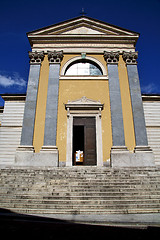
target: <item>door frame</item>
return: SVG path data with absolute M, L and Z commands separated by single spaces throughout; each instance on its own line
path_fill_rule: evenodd
M 96 166 L 97 164 L 96 144 L 96 121 L 95 117 L 73 117 L 73 152 L 74 150 L 73 157 L 73 165 L 77 165 L 75 164 L 74 163 L 74 153 L 75 155 L 74 142 L 75 141 L 74 138 L 75 138 L 74 133 L 74 127 L 80 126 L 82 127 L 83 125 L 83 147 L 84 145 L 83 152 L 83 165 L 90 166 Z M 86 163 L 88 162 L 87 158 L 87 154 L 89 150 L 87 144 L 91 139 L 87 137 L 88 129 L 92 129 L 92 132 L 94 136 L 94 141 L 93 138 L 92 138 L 94 146 L 93 149 L 94 149 L 92 154 L 94 154 L 94 159 L 90 164 Z M 77 148 L 76 150 L 82 150 L 81 148 Z M 88 123 L 88 119 L 90 120 Z M 75 120 L 78 119 L 78 121 Z
M 64 105 L 67 111 L 67 143 L 66 162 L 66 166 L 73 166 L 72 162 L 73 144 L 73 118 L 76 117 L 95 117 L 96 125 L 96 146 L 97 162 L 97 166 L 103 166 L 103 160 L 102 141 L 102 135 L 101 116 L 101 111 L 103 110 L 103 106 L 104 105 L 99 102 L 89 99 L 85 97 L 81 97 L 83 98 L 73 101 L 68 101 L 68 103 Z

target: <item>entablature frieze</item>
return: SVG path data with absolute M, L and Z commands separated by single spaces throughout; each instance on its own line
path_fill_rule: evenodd
M 135 47 L 134 44 L 130 43 L 90 43 L 80 43 L 76 42 L 78 43 L 53 43 L 55 44 L 49 43 L 42 44 L 40 43 L 35 43 L 32 48 L 32 51 L 42 51 L 42 50 L 46 53 L 48 53 L 48 51 L 55 51 L 53 50 L 59 51 L 63 51 L 64 54 L 76 53 L 80 53 L 85 52 L 89 54 L 94 53 L 99 54 L 103 54 L 105 48 L 105 51 L 111 51 L 115 52 L 119 51 L 121 54 L 123 51 L 128 52 L 132 51 L 133 52 L 135 51 Z

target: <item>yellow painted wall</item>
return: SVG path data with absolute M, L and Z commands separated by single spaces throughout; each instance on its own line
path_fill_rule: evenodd
M 64 103 L 68 103 L 68 100 L 72 101 L 78 99 L 79 99 L 84 96 L 88 97 L 87 98 L 99 101 L 104 104 L 104 109 L 102 112 L 102 130 L 103 152 L 103 159 L 106 160 L 110 158 L 110 150 L 112 143 L 111 130 L 110 111 L 109 94 L 108 82 L 103 80 L 98 80 L 100 81 L 94 80 L 60 80 L 59 91 L 59 97 L 58 114 L 57 137 L 57 144 L 59 151 L 59 160 L 62 161 L 66 160 L 66 154 L 67 132 L 67 112 L 65 109 Z
M 61 74 L 61 71 L 65 63 L 69 60 L 75 57 L 80 56 L 82 55 L 78 54 L 80 55 L 74 54 L 65 54 L 61 63 L 60 72 Z
M 119 77 L 120 86 L 122 105 L 123 119 L 124 127 L 125 143 L 129 151 L 133 151 L 135 146 L 135 141 L 134 128 L 133 119 L 131 102 L 130 93 L 129 87 L 127 70 L 126 65 L 123 60 L 122 55 L 120 55 L 118 67 Z
M 104 109 L 102 112 L 102 130 L 103 152 L 103 160 L 105 161 L 110 158 L 110 151 L 112 144 L 111 120 L 110 110 L 109 91 L 109 85 L 107 80 L 60 80 L 59 85 L 59 100 L 58 109 L 57 132 L 57 144 L 59 151 L 59 161 L 66 161 L 66 155 L 67 133 L 67 112 L 65 108 L 64 104 L 68 102 L 68 100 L 72 101 L 80 98 L 86 96 L 87 98 L 99 101 L 104 104 Z M 106 67 L 106 63 L 102 55 L 86 55 L 88 56 L 92 56 L 96 58 L 101 61 Z M 62 68 L 65 63 L 71 58 L 78 55 L 66 55 L 63 60 L 61 67 Z
M 87 98 L 99 101 L 104 104 L 104 109 L 102 112 L 102 131 L 103 153 L 103 162 L 110 158 L 110 151 L 112 144 L 111 116 L 110 110 L 109 89 L 109 85 L 108 80 L 63 80 L 61 79 L 59 83 L 59 95 L 58 108 L 57 131 L 57 146 L 59 150 L 59 161 L 66 161 L 67 128 L 67 113 L 64 104 L 68 102 L 68 100 L 72 101 L 80 98 L 86 96 Z M 49 72 L 49 64 L 48 59 L 46 55 L 42 63 L 41 67 L 38 92 L 34 134 L 33 145 L 35 149 L 35 152 L 39 152 L 43 145 L 45 122 L 46 105 L 47 97 L 48 80 Z M 123 61 L 122 56 L 120 56 L 119 65 L 118 64 L 120 84 L 122 103 L 123 116 L 124 122 L 124 127 L 125 139 L 127 148 L 131 151 L 135 148 L 135 141 L 133 121 L 131 106 L 131 101 L 130 97 L 128 80 L 127 71 L 125 64 Z M 70 59 L 79 55 L 67 54 L 69 55 L 65 55 L 62 62 L 60 71 L 66 62 Z M 104 60 L 103 55 L 90 55 L 89 56 L 96 58 L 106 67 L 106 63 Z
M 45 55 L 45 57 L 43 61 L 41 66 L 39 83 L 37 99 L 37 104 L 35 120 L 35 126 L 34 131 L 33 144 L 35 151 L 35 152 L 39 152 L 41 148 L 43 145 L 44 136 L 45 120 L 46 107 L 47 95 L 48 84 L 49 70 L 49 64 L 47 55 Z

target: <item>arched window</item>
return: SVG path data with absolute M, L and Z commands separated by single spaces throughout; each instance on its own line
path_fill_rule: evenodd
M 82 59 L 80 60 L 75 61 L 72 63 L 67 67 L 64 75 L 93 75 L 91 76 L 96 75 L 103 75 L 101 68 L 96 63 L 92 61 L 83 59 L 82 61 Z

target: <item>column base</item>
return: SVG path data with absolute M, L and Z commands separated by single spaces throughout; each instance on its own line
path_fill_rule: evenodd
M 129 152 L 125 146 L 113 146 L 111 150 L 111 166 L 114 168 L 134 167 L 150 167 L 155 166 L 154 157 L 152 150 L 149 146 L 136 146 L 133 152 Z
M 128 155 L 129 151 L 128 151 L 126 146 L 112 146 L 111 151 L 111 167 L 116 168 L 121 168 L 127 165 L 125 164 L 128 164 Z
M 58 149 L 57 146 L 42 146 L 41 151 L 40 149 L 40 153 L 56 153 L 54 154 L 58 153 Z
M 32 146 L 20 146 L 16 149 L 15 160 L 15 165 L 18 166 L 33 166 L 34 160 L 33 161 L 34 151 L 34 147 Z
M 29 146 L 21 145 L 22 146 L 18 146 L 18 149 L 17 147 L 16 152 L 27 152 L 25 153 L 29 152 L 30 153 L 34 153 L 34 147 L 33 146 Z
M 16 149 L 15 160 L 15 165 L 18 166 L 24 166 L 33 167 L 31 166 L 40 167 L 58 167 L 58 148 L 55 146 L 43 146 L 40 152 L 39 153 L 35 153 L 34 151 L 34 147 L 32 146 L 19 146 L 17 150 Z
M 58 157 L 59 153 L 58 155 L 58 150 L 57 146 L 42 146 L 41 150 L 40 151 L 40 155 L 41 157 L 39 158 L 42 158 L 46 166 L 47 163 L 47 166 L 51 166 L 58 167 L 59 165 L 59 161 Z

